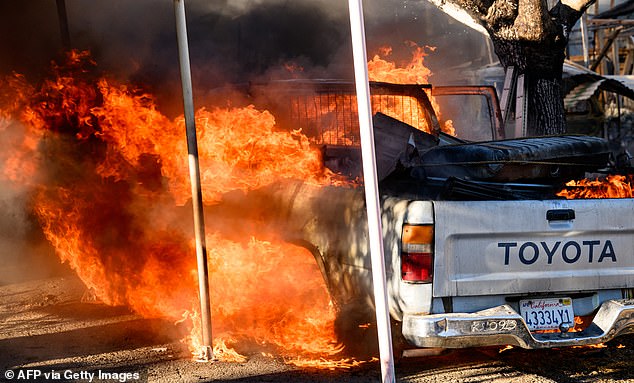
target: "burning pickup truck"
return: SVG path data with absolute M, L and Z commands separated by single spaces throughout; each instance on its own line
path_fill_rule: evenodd
M 405 346 L 451 348 L 496 345 L 514 345 L 526 348 L 543 348 L 601 343 L 634 330 L 634 256 L 634 224 L 631 219 L 634 207 L 632 198 L 568 200 L 560 196 L 566 181 L 605 169 L 611 160 L 607 142 L 599 137 L 572 136 L 505 139 L 494 90 L 485 87 L 453 88 L 371 83 L 380 194 L 390 313 Z M 287 225 L 302 228 L 292 239 L 313 251 L 333 298 L 341 310 L 340 331 L 358 340 L 373 315 L 371 273 L 364 199 L 360 188 L 327 188 L 314 195 L 304 182 L 280 187 Z M 351 84 L 326 82 L 308 84 L 296 82 L 282 86 L 284 96 L 266 104 L 309 136 L 314 144 L 322 147 L 325 165 L 354 179 L 360 176 L 354 88 Z M 480 117 L 461 128 L 459 121 L 444 121 L 433 111 L 444 95 L 479 95 L 480 102 L 458 105 L 464 109 L 471 109 Z M 459 130 L 476 126 L 489 141 L 464 141 Z M 477 139 L 472 128 L 469 138 Z

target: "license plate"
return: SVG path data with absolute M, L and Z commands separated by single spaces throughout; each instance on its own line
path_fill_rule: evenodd
M 519 305 L 521 315 L 531 331 L 538 330 L 546 330 L 559 329 L 561 324 L 568 324 L 571 328 L 574 327 L 574 313 L 572 307 L 572 298 L 549 298 L 547 299 L 536 299 L 520 300 Z

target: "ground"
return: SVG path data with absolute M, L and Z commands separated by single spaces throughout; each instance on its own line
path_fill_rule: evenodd
M 365 382 L 380 380 L 380 368 L 375 361 L 350 369 L 332 370 L 302 369 L 285 364 L 281 358 L 264 357 L 260 354 L 250 355 L 245 363 L 203 363 L 192 360 L 188 349 L 180 340 L 183 335 L 179 325 L 160 319 L 143 319 L 122 307 L 111 307 L 92 301 L 83 284 L 69 271 L 57 275 L 23 281 L 13 281 L 0 285 L 0 378 L 4 381 L 65 381 L 88 382 L 90 373 L 95 373 L 93 381 L 110 382 L 120 381 L 181 382 Z M 500 352 L 500 347 L 451 351 L 438 356 L 405 358 L 396 366 L 397 380 L 403 382 L 609 382 L 634 381 L 634 336 L 624 336 L 608 344 L 603 348 L 584 348 L 529 351 L 515 348 Z M 42 375 L 36 378 L 26 379 L 28 373 L 54 373 L 47 379 Z M 99 371 L 110 374 L 109 379 L 97 379 Z

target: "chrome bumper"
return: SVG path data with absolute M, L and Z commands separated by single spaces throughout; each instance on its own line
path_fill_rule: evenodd
M 428 315 L 404 314 L 402 330 L 404 336 L 413 346 L 422 347 L 457 348 L 499 345 L 512 345 L 530 349 L 558 347 L 604 343 L 620 335 L 634 332 L 634 300 L 609 300 L 602 304 L 589 327 L 580 332 L 554 333 L 531 333 L 521 316 L 507 304 L 471 314 L 457 313 Z

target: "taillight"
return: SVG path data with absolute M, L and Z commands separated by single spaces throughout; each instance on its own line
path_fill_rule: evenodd
M 433 274 L 433 225 L 403 225 L 402 242 L 401 267 L 402 280 L 412 282 L 431 282 Z

